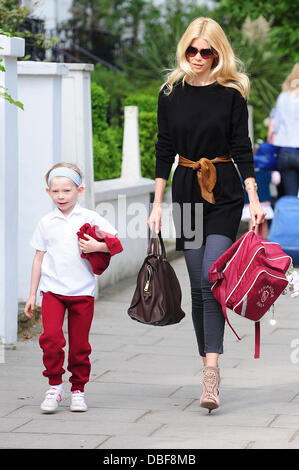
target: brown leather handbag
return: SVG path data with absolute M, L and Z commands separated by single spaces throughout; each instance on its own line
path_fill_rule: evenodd
M 159 326 L 171 325 L 179 322 L 184 318 L 185 314 L 181 308 L 181 302 L 182 296 L 180 284 L 173 268 L 167 260 L 164 243 L 160 231 L 158 235 L 151 233 L 148 246 L 147 255 L 137 276 L 137 285 L 127 314 L 133 319 L 142 323 Z

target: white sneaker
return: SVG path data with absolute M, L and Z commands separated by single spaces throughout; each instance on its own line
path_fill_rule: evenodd
M 85 400 L 85 393 L 78 390 L 77 390 L 73 392 L 72 391 L 71 398 L 70 410 L 76 412 L 76 411 L 81 412 L 87 411 L 88 408 L 86 403 Z
M 58 408 L 58 404 L 62 401 L 64 394 L 63 390 L 55 389 L 57 388 L 52 387 L 46 392 L 44 401 L 41 404 L 40 409 L 45 412 L 52 413 Z

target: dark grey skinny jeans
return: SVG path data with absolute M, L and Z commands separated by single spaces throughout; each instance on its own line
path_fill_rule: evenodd
M 225 321 L 221 306 L 215 298 L 211 290 L 212 283 L 209 282 L 209 277 L 208 273 L 211 266 L 217 258 L 227 250 L 232 244 L 232 240 L 226 236 L 215 234 L 211 234 L 206 237 L 206 243 L 199 248 L 195 249 L 188 249 L 184 250 L 185 259 L 190 280 L 192 307 L 192 318 L 198 345 L 199 353 L 203 358 L 208 353 L 214 353 L 223 354 L 223 341 Z

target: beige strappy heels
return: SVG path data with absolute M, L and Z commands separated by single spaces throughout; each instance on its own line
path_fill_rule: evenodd
M 219 407 L 220 404 L 219 399 L 219 391 L 220 375 L 220 371 L 218 367 L 205 366 L 203 370 L 202 394 L 200 398 L 200 407 L 207 408 L 210 414 L 212 410 L 213 410 Z

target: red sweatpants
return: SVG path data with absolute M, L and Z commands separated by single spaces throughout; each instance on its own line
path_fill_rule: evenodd
M 65 296 L 53 293 L 49 291 L 43 293 L 41 309 L 42 313 L 43 332 L 39 339 L 39 344 L 43 351 L 43 362 L 46 369 L 43 372 L 43 376 L 48 377 L 50 385 L 59 385 L 62 381 L 62 376 L 65 371 L 63 367 L 65 355 L 63 349 L 66 345 L 66 341 L 63 333 L 63 324 L 66 308 L 68 311 L 68 336 L 69 342 L 68 365 L 68 369 L 72 374 L 69 380 L 72 384 L 71 391 L 77 390 L 84 391 L 84 385 L 88 382 L 91 368 L 89 357 L 91 350 L 89 342 L 89 333 L 94 311 L 94 297 L 90 296 Z

